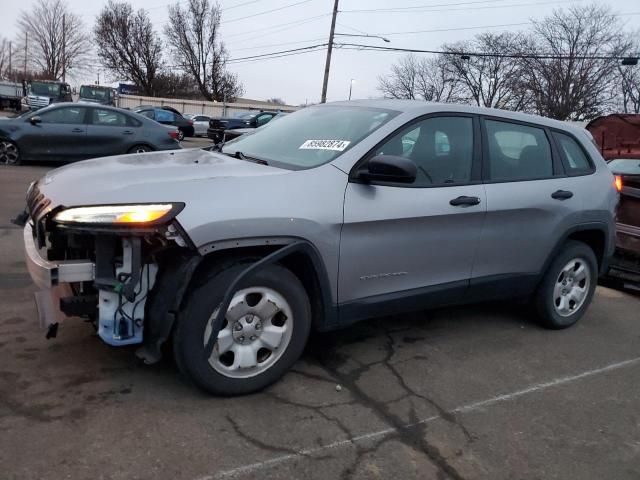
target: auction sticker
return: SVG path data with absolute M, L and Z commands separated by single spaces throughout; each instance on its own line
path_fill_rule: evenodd
M 341 140 L 306 140 L 298 149 L 313 149 L 322 150 L 343 151 L 352 142 Z

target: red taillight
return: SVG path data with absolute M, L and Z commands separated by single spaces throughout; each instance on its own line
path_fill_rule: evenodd
M 170 137 L 175 140 L 178 140 L 178 131 L 174 131 L 172 130 L 167 132 Z
M 623 187 L 622 178 L 621 176 L 617 175 L 616 174 L 614 181 L 614 185 L 617 192 L 621 192 Z
M 194 122 L 192 121 L 194 120 L 189 120 L 189 124 L 192 126 Z

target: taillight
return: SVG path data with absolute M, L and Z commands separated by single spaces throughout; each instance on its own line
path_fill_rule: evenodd
M 170 137 L 175 140 L 178 140 L 178 131 L 176 130 L 171 130 L 167 132 Z
M 192 126 L 194 122 L 192 121 L 194 120 L 189 120 L 189 124 Z
M 617 175 L 616 174 L 614 181 L 614 185 L 617 192 L 621 192 L 623 187 L 622 178 L 621 176 Z

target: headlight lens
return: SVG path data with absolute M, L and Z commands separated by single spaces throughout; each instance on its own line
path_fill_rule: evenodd
M 146 224 L 158 223 L 156 222 L 167 219 L 178 213 L 179 209 L 175 204 L 143 204 L 141 205 L 128 205 L 94 206 L 70 208 L 59 212 L 55 215 L 54 220 L 60 223 L 96 224 L 107 225 Z

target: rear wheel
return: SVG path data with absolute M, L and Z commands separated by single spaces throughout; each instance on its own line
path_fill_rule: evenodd
M 185 136 L 184 130 L 180 129 L 178 131 L 178 139 L 180 142 L 184 140 Z
M 569 241 L 553 261 L 543 279 L 536 294 L 535 303 L 540 323 L 547 328 L 556 329 L 566 328 L 573 325 L 583 316 L 593 297 L 597 282 L 598 272 L 597 260 L 593 251 L 589 246 L 581 242 Z
M 18 146 L 14 143 L 8 140 L 0 141 L 0 164 L 9 165 L 17 165 L 21 163 L 20 157 L 19 150 Z
M 129 149 L 128 153 L 140 153 L 151 152 L 152 150 L 149 146 L 145 145 L 136 145 Z
M 181 372 L 202 388 L 212 393 L 222 395 L 233 395 L 250 393 L 261 389 L 276 381 L 292 366 L 302 353 L 309 334 L 311 323 L 310 304 L 304 287 L 293 273 L 281 266 L 271 265 L 253 273 L 243 280 L 234 294 L 221 328 L 217 335 L 217 342 L 210 357 L 206 357 L 205 346 L 212 334 L 211 322 L 216 316 L 227 286 L 246 268 L 247 264 L 232 266 L 222 271 L 212 272 L 188 297 L 185 309 L 181 312 L 174 336 L 174 354 Z

